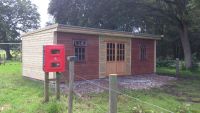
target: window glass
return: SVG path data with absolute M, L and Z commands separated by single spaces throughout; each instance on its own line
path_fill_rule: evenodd
M 140 46 L 140 60 L 143 60 L 141 61 L 146 60 L 146 45 L 141 43 Z
M 115 44 L 113 43 L 107 43 L 107 61 L 115 61 Z
M 77 61 L 85 61 L 85 47 L 75 47 L 75 56 L 77 57 Z
M 117 61 L 124 61 L 125 55 L 125 45 L 123 44 L 117 44 Z
M 85 58 L 86 51 L 85 51 L 87 43 L 85 40 L 74 40 L 73 43 L 74 41 L 75 51 L 75 55 L 77 59 L 78 62 L 85 62 L 85 60 L 86 56 Z
M 116 61 L 114 60 L 119 61 L 124 61 L 125 55 L 125 45 L 122 43 L 107 43 L 107 61 Z

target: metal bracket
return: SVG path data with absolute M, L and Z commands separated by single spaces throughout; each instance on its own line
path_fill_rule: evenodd
M 76 62 L 77 61 L 77 57 L 75 56 L 68 56 L 67 59 L 68 61 L 72 61 Z

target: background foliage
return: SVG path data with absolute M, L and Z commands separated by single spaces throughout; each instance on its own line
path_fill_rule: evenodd
M 10 43 L 17 42 L 21 42 L 20 35 L 20 33 L 25 32 L 26 32 L 31 29 L 35 29 L 39 27 L 39 14 L 37 11 L 36 5 L 32 4 L 30 0 L 1 0 L 0 3 L 0 43 L 7 43 L 12 42 Z M 0 49 L 2 49 L 6 51 L 6 53 L 7 59 L 11 59 L 12 55 L 10 53 L 10 49 L 11 49 L 9 45 L 0 45 Z
M 169 57 L 174 59 L 177 57 L 184 59 L 183 47 L 181 41 L 182 37 L 180 32 L 182 24 L 187 26 L 187 34 L 190 45 L 185 47 L 187 49 L 191 47 L 191 51 L 184 55 L 190 54 L 195 54 L 197 58 L 200 58 L 200 8 L 200 4 L 199 0 L 51 0 L 49 7 L 49 13 L 54 16 L 56 23 L 82 26 L 87 27 L 102 28 L 118 30 L 123 31 L 127 31 L 137 33 L 147 33 L 159 35 L 164 35 L 164 37 L 158 44 L 158 57 L 165 58 Z

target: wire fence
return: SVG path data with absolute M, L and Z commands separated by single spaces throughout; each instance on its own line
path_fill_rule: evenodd
M 0 43 L 0 63 L 3 62 L 4 62 L 5 64 L 6 60 L 21 61 L 22 61 L 22 44 L 20 43 Z
M 120 91 L 111 89 L 112 90 L 118 94 L 122 95 L 128 98 L 133 99 L 141 103 L 146 104 L 148 105 L 159 109 L 169 113 L 175 113 L 172 111 L 167 109 L 154 104 L 147 102 L 135 97 L 129 95 Z M 102 86 L 94 83 L 89 80 L 86 79 L 86 78 L 76 75 L 76 77 L 77 77 L 88 82 L 90 85 L 93 85 L 100 88 L 107 90 L 109 90 L 109 88 L 107 87 Z M 97 105 L 96 103 L 95 105 Z

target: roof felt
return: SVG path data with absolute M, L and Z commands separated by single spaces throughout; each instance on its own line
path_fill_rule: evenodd
M 51 25 L 41 29 L 36 30 L 23 34 L 22 37 L 33 34 L 45 31 L 47 30 L 54 29 L 54 31 L 62 32 L 75 33 L 85 34 L 98 35 L 103 35 L 117 37 L 123 37 L 138 38 L 149 39 L 160 40 L 161 38 L 162 37 L 158 35 L 146 34 L 135 34 L 131 32 L 127 32 L 112 30 L 103 29 L 91 28 L 86 27 L 74 26 L 59 24 L 53 24 L 55 25 Z

